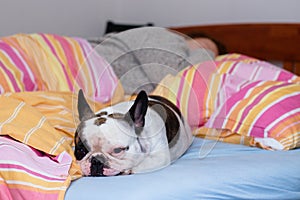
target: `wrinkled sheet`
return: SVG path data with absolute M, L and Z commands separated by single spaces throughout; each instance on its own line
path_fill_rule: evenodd
M 212 140 L 206 140 L 199 138 L 195 138 L 194 142 L 187 152 L 178 160 L 173 163 L 169 166 L 160 170 L 149 173 L 112 177 L 85 177 L 72 182 L 66 193 L 65 199 L 70 200 L 93 199 L 116 199 L 129 200 L 133 199 L 154 200 L 167 200 L 216 199 L 284 199 L 289 200 L 300 199 L 300 149 L 285 151 L 268 151 L 258 148 L 249 147 L 244 145 L 231 144 Z

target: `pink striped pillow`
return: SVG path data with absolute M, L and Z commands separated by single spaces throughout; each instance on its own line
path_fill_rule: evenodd
M 193 66 L 188 67 L 183 70 L 174 77 L 166 77 L 160 84 L 154 93 L 158 95 L 161 95 L 167 98 L 180 108 L 180 109 L 190 125 L 194 128 L 196 128 L 204 125 L 217 108 L 221 106 L 231 95 L 238 91 L 247 84 L 254 81 L 267 80 L 291 82 L 297 79 L 297 76 L 291 73 L 273 65 L 267 62 L 261 61 L 257 59 L 238 54 L 228 54 L 219 57 L 214 61 L 203 62 Z
M 298 147 L 300 146 L 300 85 L 298 84 L 276 81 L 257 81 L 246 84 L 242 89 L 231 96 L 213 113 L 211 117 L 205 125 L 206 127 L 211 128 L 227 130 L 245 136 L 249 136 L 254 138 L 256 142 L 260 143 L 263 147 L 281 150 L 286 150 Z
M 108 102 L 113 96 L 118 88 L 118 80 L 111 66 L 99 55 L 95 52 L 90 44 L 86 40 L 79 38 L 73 38 L 50 34 L 18 34 L 0 39 L 0 93 L 11 92 L 34 91 L 76 91 L 81 87 L 88 97 L 92 97 L 99 102 Z

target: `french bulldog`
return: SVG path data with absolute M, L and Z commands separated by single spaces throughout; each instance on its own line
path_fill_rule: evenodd
M 148 96 L 145 91 L 140 91 L 134 101 L 122 102 L 94 113 L 88 104 L 81 89 L 78 94 L 78 111 L 80 122 L 77 128 L 74 139 L 75 145 L 75 156 L 84 176 L 112 176 L 147 172 L 159 169 L 168 165 L 177 159 L 188 149 L 192 142 L 192 136 L 190 128 L 177 107 L 168 100 L 159 96 Z

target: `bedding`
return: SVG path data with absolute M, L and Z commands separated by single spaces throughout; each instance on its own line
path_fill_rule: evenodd
M 85 40 L 78 38 L 71 38 L 47 34 L 34 34 L 30 35 L 20 34 L 0 39 L 0 93 L 0 108 L 1 112 L 0 119 L 0 148 L 2 152 L 0 156 L 0 184 L 1 190 L 0 199 L 63 199 L 66 190 L 72 180 L 81 177 L 81 173 L 75 162 L 72 146 L 77 116 L 76 108 L 77 100 L 76 88 L 81 87 L 90 98 L 95 109 L 99 109 L 106 105 L 123 100 L 123 89 L 118 83 L 115 74 L 107 63 L 98 54 L 93 54 L 91 45 Z
M 277 150 L 289 149 L 299 147 L 299 129 L 300 115 L 299 111 L 300 101 L 299 97 L 300 85 L 291 83 L 268 81 L 258 81 L 246 85 L 237 93 L 234 94 L 225 101 L 213 114 L 207 122 L 206 127 L 218 129 L 226 130 L 246 136 L 254 137 L 256 141 L 267 147 L 271 147 Z
M 83 89 L 87 96 L 94 97 L 96 101 L 103 102 L 110 100 L 118 83 L 117 79 L 112 69 L 103 58 L 94 52 L 91 46 L 86 40 L 79 38 L 73 38 L 50 34 L 19 34 L 1 38 L 0 43 L 0 64 L 1 68 L 0 73 L 1 80 L 0 93 L 9 92 L 34 91 L 75 91 L 79 88 Z M 102 85 L 105 81 L 105 87 Z
M 191 40 L 187 43 L 188 40 L 182 35 L 174 33 L 164 28 L 154 27 L 145 27 L 114 34 L 109 34 L 100 39 L 95 49 L 112 67 L 123 87 L 126 94 L 130 95 L 137 92 L 142 89 L 149 93 L 154 90 L 157 85 L 167 74 L 171 74 L 175 75 L 186 66 L 208 60 L 213 60 L 215 56 L 211 49 L 203 47 Z M 195 48 L 190 48 L 193 44 Z
M 48 157 L 39 151 L 24 144 L 3 136 L 4 137 L 0 137 L 0 151 L 2 152 L 0 158 L 1 161 L 0 166 L 1 175 L 0 182 L 0 199 L 14 200 L 17 199 L 51 199 L 49 200 L 63 199 L 65 191 L 70 183 L 70 179 L 69 170 L 71 165 L 72 159 L 68 153 L 64 152 L 55 157 Z
M 197 65 L 188 67 L 183 70 L 176 76 L 168 76 L 161 82 L 154 92 L 157 95 L 162 95 L 166 97 L 179 107 L 187 119 L 191 127 L 193 127 L 195 135 L 208 138 L 213 138 L 235 143 L 240 143 L 272 149 L 289 149 L 299 147 L 300 141 L 298 130 L 299 113 L 298 109 L 300 105 L 297 97 L 300 93 L 298 81 L 300 79 L 295 75 L 291 73 L 264 61 L 238 54 L 229 54 L 219 57 L 214 61 L 203 62 Z M 265 117 L 256 123 L 256 116 Z M 266 109 L 269 104 L 270 106 L 269 110 Z M 292 104 L 293 108 L 287 106 Z M 264 101 L 260 100 L 264 97 Z
M 229 54 L 217 57 L 214 61 L 206 61 L 183 68 L 178 74 L 166 76 L 152 93 L 164 96 L 179 107 L 193 129 L 196 137 L 193 144 L 186 154 L 166 168 L 150 173 L 111 177 L 82 177 L 72 151 L 74 133 L 78 118 L 76 106 L 78 87 L 83 89 L 95 111 L 108 105 L 125 99 L 123 88 L 112 68 L 100 55 L 92 51 L 92 47 L 86 40 L 47 34 L 20 34 L 0 39 L 0 111 L 0 150 L 5 152 L 0 155 L 0 198 L 23 199 L 36 197 L 38 199 L 93 199 L 97 198 L 112 199 L 116 198 L 125 199 L 139 198 L 148 199 L 191 199 L 195 198 L 206 199 L 212 198 L 223 199 L 300 199 L 299 169 L 300 159 L 298 127 L 298 102 L 291 100 L 293 107 L 285 111 L 278 103 L 277 108 L 283 116 L 287 113 L 293 119 L 274 121 L 276 131 L 281 128 L 283 134 L 276 136 L 276 132 L 254 133 L 243 118 L 248 118 L 249 108 L 253 103 L 260 108 L 265 102 L 246 98 L 261 96 L 276 105 L 277 94 L 285 98 L 299 95 L 299 77 L 267 62 L 239 54 Z M 264 91 L 274 87 L 275 92 L 265 98 Z M 238 118 L 231 114 L 247 110 L 239 115 L 244 117 Z M 263 149 L 281 149 L 290 151 L 267 151 Z M 222 121 L 233 119 L 234 123 L 227 124 Z M 262 148 L 254 148 L 249 146 L 256 146 Z M 282 148 L 275 148 L 280 144 Z
M 79 179 L 73 182 L 67 191 L 65 199 L 70 200 L 93 199 L 120 199 L 171 200 L 178 199 L 182 200 L 203 199 L 299 199 L 300 195 L 300 186 L 299 182 L 300 178 L 299 168 L 300 162 L 300 149 L 285 151 L 268 151 L 258 148 L 254 148 L 241 145 L 218 142 L 216 143 L 212 140 L 206 140 L 199 138 L 195 138 L 193 144 L 185 154 L 178 160 L 169 166 L 158 171 L 142 174 L 138 174 L 126 176 L 106 177 L 87 177 Z M 209 151 L 206 157 L 201 157 L 203 151 Z
M 67 93 L 49 92 L 50 93 L 42 92 L 24 92 L 7 94 L 0 97 L 0 101 L 1 117 L 0 121 L 1 135 L 1 151 L 6 151 L 0 155 L 1 164 L 0 168 L 1 186 L 2 190 L 1 195 L 1 199 L 8 197 L 11 199 L 27 199 L 34 196 L 40 199 L 63 199 L 65 191 L 73 177 L 79 177 L 81 174 L 79 169 L 73 161 L 74 157 L 71 146 L 73 139 L 74 125 L 72 107 L 73 96 L 71 92 Z

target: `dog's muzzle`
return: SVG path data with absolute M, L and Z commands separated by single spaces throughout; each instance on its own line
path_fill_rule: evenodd
M 91 162 L 90 173 L 91 176 L 106 176 L 103 173 L 103 168 L 109 168 L 107 167 L 109 166 L 105 165 L 106 161 L 105 157 L 101 155 L 97 155 L 97 156 L 91 158 Z

